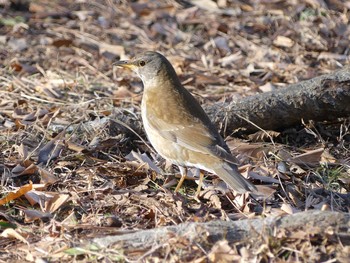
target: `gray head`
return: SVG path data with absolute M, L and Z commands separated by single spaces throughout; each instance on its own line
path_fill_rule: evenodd
M 140 77 L 144 84 L 146 86 L 150 84 L 157 79 L 162 78 L 166 78 L 170 79 L 177 80 L 177 76 L 172 66 L 168 60 L 164 56 L 157 52 L 148 51 L 136 56 L 132 59 L 128 61 L 119 61 L 113 64 L 115 65 L 131 69 L 133 71 Z

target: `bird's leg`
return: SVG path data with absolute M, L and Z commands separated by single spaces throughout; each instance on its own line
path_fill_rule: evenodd
M 197 190 L 195 194 L 196 197 L 198 197 L 201 190 L 202 185 L 203 183 L 204 175 L 203 171 L 200 170 L 200 176 L 198 185 Z
M 187 168 L 181 167 L 183 166 L 178 166 L 181 174 L 181 176 L 180 180 L 177 185 L 175 189 L 175 192 L 179 192 L 178 191 L 181 187 L 187 175 Z

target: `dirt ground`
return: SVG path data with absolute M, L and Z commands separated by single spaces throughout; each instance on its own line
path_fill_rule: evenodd
M 175 235 L 163 244 L 142 248 L 125 248 L 119 242 L 102 248 L 90 242 L 93 238 L 117 235 L 193 222 L 204 223 L 218 220 L 227 221 L 281 217 L 311 210 L 350 213 L 350 117 L 325 122 L 301 121 L 299 125 L 237 137 L 234 131 L 225 130 L 224 120 L 219 127 L 230 148 L 240 158 L 240 172 L 259 188 L 262 196 L 223 194 L 223 184 L 214 175 L 206 174 L 204 186 L 198 198 L 194 197 L 197 186 L 196 180 L 186 180 L 179 193 L 173 193 L 180 174 L 176 168 L 167 163 L 152 150 L 141 127 L 140 104 L 142 96 L 142 83 L 135 74 L 112 66 L 115 61 L 129 58 L 146 50 L 159 51 L 171 61 L 182 82 L 203 105 L 240 101 L 243 97 L 278 90 L 288 85 L 333 72 L 349 66 L 350 19 L 350 2 L 338 0 L 250 1 L 229 0 L 103 1 L 18 1 L 0 0 L 0 262 L 126 262 L 133 261 L 162 262 L 346 262 L 350 257 L 350 229 L 331 228 L 321 234 L 311 231 L 263 233 L 259 239 L 234 241 L 224 239 L 213 242 L 203 236 L 198 241 Z

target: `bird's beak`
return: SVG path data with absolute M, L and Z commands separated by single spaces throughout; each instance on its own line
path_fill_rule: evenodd
M 114 63 L 113 62 L 113 66 L 116 66 L 126 68 L 133 70 L 137 69 L 136 68 L 136 65 L 132 62 L 134 61 L 129 60 L 127 61 L 118 61 Z

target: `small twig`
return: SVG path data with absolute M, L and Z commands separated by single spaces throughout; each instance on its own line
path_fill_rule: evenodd
M 125 127 L 135 134 L 150 150 L 152 152 L 156 154 L 157 154 L 154 150 L 140 135 L 133 129 L 128 125 L 125 123 L 117 119 L 114 119 L 113 121 Z
M 275 144 L 271 135 L 266 131 L 254 123 L 252 122 L 248 119 L 237 113 L 234 114 L 236 115 L 242 119 L 249 123 L 255 127 L 260 130 L 269 137 L 269 138 L 274 146 L 275 146 Z
M 22 97 L 33 100 L 41 102 L 49 103 L 54 104 L 65 105 L 68 103 L 59 102 L 55 101 L 51 101 L 47 100 L 32 96 L 27 95 L 23 93 L 21 93 L 21 97 Z

